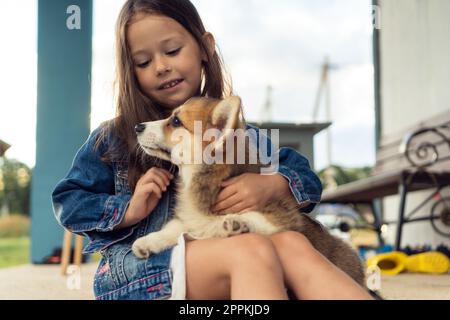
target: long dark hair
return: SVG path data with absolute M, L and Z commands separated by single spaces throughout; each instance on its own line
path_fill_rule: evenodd
M 165 109 L 152 100 L 141 90 L 135 73 L 131 54 L 127 39 L 127 29 L 134 21 L 135 16 L 140 13 L 162 15 L 173 19 L 181 25 L 193 36 L 200 48 L 207 56 L 207 62 L 203 62 L 201 87 L 198 91 L 200 95 L 219 99 L 232 94 L 231 81 L 227 81 L 224 77 L 224 69 L 222 60 L 216 49 L 212 54 L 208 49 L 203 36 L 206 30 L 196 9 L 189 0 L 128 0 L 123 6 L 118 18 L 116 26 L 116 78 L 114 83 L 116 96 L 116 115 L 114 119 L 106 123 L 97 139 L 96 147 L 98 147 L 108 134 L 116 136 L 115 143 L 110 144 L 107 151 L 102 155 L 102 160 L 109 163 L 117 161 L 126 162 L 128 169 L 128 182 L 133 192 L 139 178 L 152 166 L 164 167 L 164 163 L 152 157 L 144 155 L 138 147 L 134 129 L 135 125 L 142 122 L 160 120 L 168 116 Z

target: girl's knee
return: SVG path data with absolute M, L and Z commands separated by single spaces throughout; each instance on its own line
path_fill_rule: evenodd
M 232 251 L 233 257 L 241 264 L 245 262 L 252 264 L 278 265 L 279 262 L 276 250 L 273 243 L 270 238 L 259 234 L 249 233 L 228 238 L 234 242 L 233 247 L 229 246 Z
M 293 231 L 284 231 L 275 234 L 270 237 L 279 255 L 291 256 L 294 255 L 299 256 L 299 255 L 303 256 L 317 253 L 316 249 L 312 245 L 311 243 L 305 235 L 301 233 Z

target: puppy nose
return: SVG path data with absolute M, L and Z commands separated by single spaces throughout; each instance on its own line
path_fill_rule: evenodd
M 146 128 L 145 124 L 139 124 L 135 126 L 135 131 L 137 134 L 142 133 L 145 129 Z

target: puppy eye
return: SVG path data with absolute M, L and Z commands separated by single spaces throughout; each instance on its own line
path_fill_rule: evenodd
M 178 127 L 182 126 L 182 123 L 179 118 L 175 116 L 175 117 L 172 118 L 171 125 L 174 127 Z

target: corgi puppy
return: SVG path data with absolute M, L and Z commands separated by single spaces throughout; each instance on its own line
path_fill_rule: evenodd
M 282 199 L 268 205 L 260 211 L 253 211 L 240 214 L 214 215 L 210 212 L 210 208 L 215 202 L 222 181 L 247 172 L 258 173 L 269 166 L 261 164 L 260 157 L 253 163 L 238 161 L 239 155 L 243 153 L 250 159 L 255 147 L 243 142 L 244 148 L 236 152 L 242 145 L 242 138 L 239 144 L 235 142 L 239 140 L 234 133 L 240 129 L 245 133 L 246 125 L 242 115 L 241 101 L 239 97 L 234 96 L 223 100 L 204 98 L 193 98 L 173 111 L 171 116 L 165 120 L 143 123 L 136 126 L 138 144 L 147 154 L 176 164 L 179 169 L 179 178 L 177 182 L 177 201 L 173 218 L 159 231 L 151 233 L 136 240 L 132 247 L 133 253 L 140 258 L 146 258 L 152 253 L 157 253 L 176 245 L 179 236 L 184 233 L 193 238 L 200 239 L 215 237 L 227 237 L 247 232 L 269 235 L 280 231 L 293 230 L 304 234 L 316 249 L 330 261 L 364 287 L 364 270 L 356 252 L 342 240 L 333 236 L 319 223 L 306 214 L 300 213 L 298 203 L 292 198 Z M 206 135 L 214 137 L 214 141 L 204 141 Z M 234 142 L 231 148 L 227 146 Z

